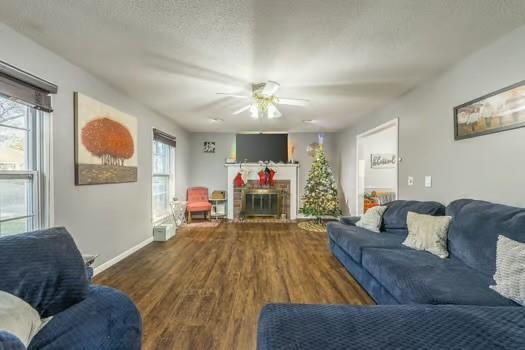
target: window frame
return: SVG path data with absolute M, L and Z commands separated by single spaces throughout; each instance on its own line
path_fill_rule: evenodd
M 171 216 L 171 211 L 170 204 L 175 195 L 175 159 L 176 147 L 167 143 L 161 141 L 157 139 L 152 139 L 152 177 L 151 184 L 152 188 L 151 199 L 151 204 L 152 206 L 151 211 L 152 223 L 155 225 L 163 222 Z M 168 205 L 165 212 L 159 216 L 155 216 L 154 205 L 154 195 L 155 197 L 153 186 L 155 178 L 168 178 Z M 169 154 L 169 173 L 163 173 L 155 172 L 155 157 L 156 143 L 160 143 L 166 146 L 168 150 Z
M 27 166 L 27 170 L 0 170 L 0 180 L 27 180 L 31 183 L 30 190 L 26 195 L 30 197 L 31 210 L 24 215 L 0 219 L 0 224 L 22 219 L 28 220 L 31 225 L 27 224 L 27 231 L 31 231 L 41 229 L 49 226 L 50 222 L 50 178 L 49 174 L 50 170 L 50 121 L 51 117 L 49 113 L 27 106 L 28 115 L 23 117 L 27 119 L 26 128 L 0 123 L 0 127 L 26 131 L 25 160 Z M 0 95 L 0 98 L 9 99 L 9 97 Z

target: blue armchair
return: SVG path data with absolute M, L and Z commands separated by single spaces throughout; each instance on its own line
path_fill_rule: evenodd
M 24 300 L 35 308 L 42 317 L 54 316 L 32 340 L 28 347 L 29 350 L 45 350 L 58 349 L 137 350 L 141 348 L 142 326 L 141 316 L 133 302 L 124 293 L 108 287 L 91 285 L 82 257 L 69 233 L 63 228 L 50 229 L 0 238 L 0 290 L 13 294 Z M 0 349 L 25 350 L 24 345 L 14 336 L 6 332 L 0 331 Z

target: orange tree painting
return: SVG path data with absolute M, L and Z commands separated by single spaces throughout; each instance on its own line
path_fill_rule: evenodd
M 75 114 L 75 185 L 88 185 L 137 182 L 138 174 L 137 118 L 127 114 L 81 93 L 76 92 L 74 96 Z
M 81 142 L 92 155 L 100 158 L 102 165 L 120 166 L 124 166 L 124 161 L 132 157 L 134 153 L 134 145 L 132 136 L 128 129 L 120 123 L 106 117 L 101 117 L 88 122 L 82 129 L 81 134 Z

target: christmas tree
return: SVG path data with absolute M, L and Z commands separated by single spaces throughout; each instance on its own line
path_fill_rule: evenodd
M 338 216 L 342 214 L 339 205 L 336 185 L 334 177 L 325 155 L 322 143 L 318 150 L 310 171 L 308 177 L 303 198 L 303 207 L 299 210 L 303 214 L 316 217 L 319 223 L 322 216 Z

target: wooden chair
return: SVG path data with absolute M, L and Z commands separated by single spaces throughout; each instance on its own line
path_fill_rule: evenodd
M 192 187 L 187 189 L 187 205 L 186 209 L 187 217 L 187 222 L 191 224 L 192 213 L 204 213 L 204 217 L 211 221 L 211 213 L 212 205 L 209 200 L 208 188 L 204 187 Z

